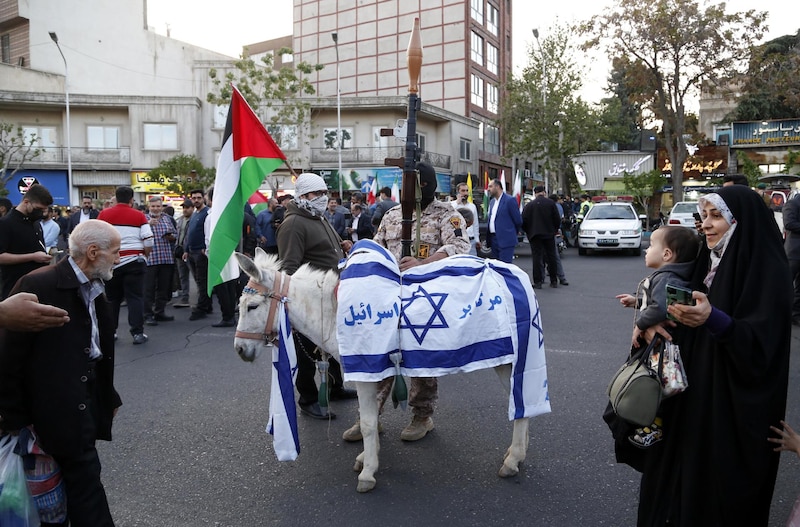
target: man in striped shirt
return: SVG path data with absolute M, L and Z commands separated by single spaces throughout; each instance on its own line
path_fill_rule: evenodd
M 113 278 L 106 283 L 106 295 L 112 304 L 116 330 L 121 303 L 124 298 L 127 303 L 129 325 L 134 344 L 144 344 L 148 338 L 144 333 L 144 307 L 143 296 L 147 258 L 153 247 L 153 235 L 148 220 L 142 212 L 133 208 L 133 191 L 131 187 L 123 186 L 116 189 L 116 206 L 102 210 L 98 218 L 111 224 L 117 229 L 121 237 L 120 256 L 120 263 L 114 267 Z

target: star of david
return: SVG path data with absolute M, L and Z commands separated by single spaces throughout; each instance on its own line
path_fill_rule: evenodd
M 421 345 L 429 329 L 439 328 L 450 328 L 441 312 L 441 308 L 448 295 L 447 293 L 429 293 L 420 285 L 417 290 L 409 298 L 401 298 L 402 306 L 401 317 L 399 329 L 409 329 L 418 343 Z M 417 300 L 421 302 L 427 302 L 431 309 L 429 319 L 423 324 L 413 324 L 408 318 L 406 309 Z M 428 308 L 427 304 L 424 308 Z

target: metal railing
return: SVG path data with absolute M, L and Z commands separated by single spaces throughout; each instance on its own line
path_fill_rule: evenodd
M 344 148 L 341 150 L 342 162 L 353 164 L 378 164 L 383 165 L 384 159 L 403 157 L 404 153 L 404 147 L 360 147 L 358 148 Z M 311 163 L 330 163 L 334 164 L 338 163 L 338 153 L 336 149 L 316 148 L 311 148 Z M 450 169 L 451 165 L 451 159 L 449 155 L 432 152 L 423 152 L 421 155 L 421 160 L 429 163 L 436 168 L 446 169 Z
M 83 147 L 73 147 L 71 150 L 71 159 L 73 164 L 130 164 L 130 148 L 102 149 L 91 149 Z M 64 166 L 67 162 L 67 149 L 64 147 L 44 147 L 38 149 L 39 153 L 36 157 L 30 158 L 24 161 L 27 166 L 34 166 L 58 164 Z M 11 163 L 17 163 L 21 162 L 23 157 L 20 152 L 16 152 L 11 158 Z

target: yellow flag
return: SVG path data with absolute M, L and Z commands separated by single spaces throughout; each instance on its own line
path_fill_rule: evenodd
M 468 201 L 471 205 L 473 202 L 473 195 L 472 197 L 473 192 L 471 176 L 471 175 L 468 171 L 468 176 L 466 181 L 469 193 L 468 196 Z

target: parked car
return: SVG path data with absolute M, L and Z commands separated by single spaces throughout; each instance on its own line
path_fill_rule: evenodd
M 578 249 L 579 255 L 586 255 L 589 250 L 596 251 L 627 251 L 634 255 L 641 255 L 642 223 L 640 218 L 631 204 L 625 201 L 607 201 L 595 203 L 583 219 L 578 229 Z
M 694 229 L 695 227 L 695 219 L 694 214 L 698 213 L 698 203 L 694 201 L 682 201 L 676 203 L 673 207 L 669 215 L 667 225 L 673 226 L 671 225 L 681 226 Z

